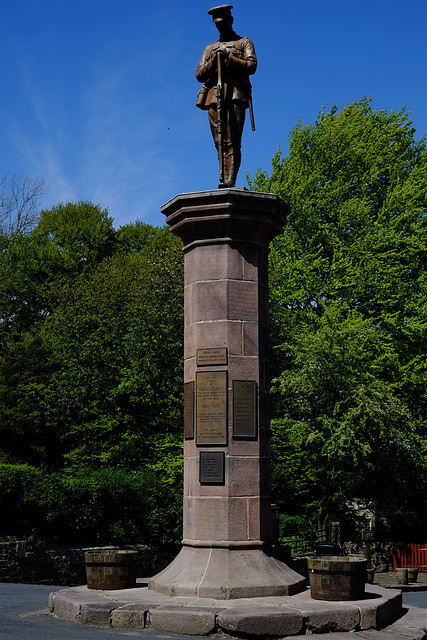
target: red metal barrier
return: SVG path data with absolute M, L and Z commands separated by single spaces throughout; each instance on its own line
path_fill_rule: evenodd
M 393 569 L 411 567 L 418 568 L 420 572 L 427 572 L 427 543 L 422 544 L 406 544 L 393 547 Z

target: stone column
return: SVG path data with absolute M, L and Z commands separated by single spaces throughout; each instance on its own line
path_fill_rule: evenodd
M 271 538 L 270 491 L 268 332 L 268 247 L 271 239 L 282 231 L 289 206 L 276 196 L 237 189 L 223 189 L 178 195 L 161 208 L 172 231 L 183 240 L 185 259 L 184 386 L 185 390 L 184 499 L 183 548 L 175 560 L 162 572 L 150 580 L 149 588 L 168 595 L 205 597 L 223 599 L 276 595 L 291 595 L 305 589 L 305 580 L 269 553 Z

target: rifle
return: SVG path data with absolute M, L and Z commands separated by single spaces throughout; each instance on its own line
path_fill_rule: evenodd
M 252 131 L 255 131 L 255 125 L 253 109 L 252 98 L 251 96 L 249 99 L 249 111 L 250 115 L 251 127 Z
M 217 116 L 216 122 L 217 126 L 218 155 L 219 159 L 219 181 L 222 185 L 224 181 L 223 136 L 222 125 L 222 109 L 223 95 L 222 76 L 221 51 L 217 51 L 216 57 L 217 59 L 217 77 L 216 94 Z
M 247 86 L 248 96 L 248 104 L 252 131 L 255 131 L 255 124 L 253 108 L 252 97 L 252 87 L 248 77 L 246 81 Z

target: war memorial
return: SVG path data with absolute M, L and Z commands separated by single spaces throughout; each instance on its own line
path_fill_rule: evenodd
M 184 304 L 184 464 L 183 535 L 181 551 L 168 567 L 148 580 L 140 579 L 131 588 L 99 588 L 77 587 L 50 594 L 50 610 L 60 618 L 90 624 L 143 631 L 151 630 L 177 634 L 246 637 L 280 637 L 316 633 L 361 631 L 382 628 L 401 615 L 401 591 L 366 585 L 364 559 L 341 558 L 340 568 L 332 568 L 332 582 L 339 590 L 329 589 L 325 598 L 308 587 L 306 579 L 276 557 L 272 545 L 270 489 L 268 318 L 268 254 L 270 241 L 283 230 L 290 207 L 276 195 L 252 192 L 235 185 L 241 159 L 241 136 L 247 113 L 254 129 L 250 77 L 256 71 L 257 61 L 252 41 L 235 33 L 230 5 L 222 5 L 209 11 L 220 38 L 205 48 L 195 75 L 202 84 L 196 105 L 207 113 L 219 164 L 219 188 L 179 194 L 161 208 L 172 233 L 182 239 L 185 263 Z M 312 574 L 326 575 L 326 563 L 312 570 Z M 352 570 L 360 562 L 362 568 L 352 585 Z

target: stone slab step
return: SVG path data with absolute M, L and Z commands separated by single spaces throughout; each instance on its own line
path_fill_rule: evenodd
M 326 602 L 312 599 L 309 590 L 294 596 L 261 597 L 232 600 L 219 600 L 186 597 L 176 598 L 162 595 L 141 586 L 131 589 L 116 591 L 104 591 L 90 590 L 83 586 L 59 591 L 50 595 L 48 608 L 59 618 L 96 626 L 146 631 L 153 630 L 174 634 L 182 634 L 203 636 L 216 634 L 231 635 L 235 637 L 264 637 L 268 636 L 287 637 L 310 634 L 328 634 L 329 640 L 336 634 L 381 628 L 398 617 L 402 610 L 402 596 L 400 591 L 384 589 L 367 584 L 365 600 L 346 602 Z M 396 636 L 406 636 L 402 628 L 392 629 Z M 377 640 L 373 635 L 358 640 Z M 414 636 L 414 640 L 422 640 L 422 636 Z M 341 640 L 337 634 L 336 640 Z

